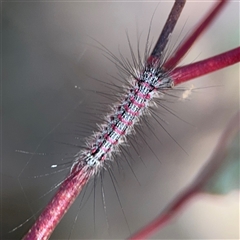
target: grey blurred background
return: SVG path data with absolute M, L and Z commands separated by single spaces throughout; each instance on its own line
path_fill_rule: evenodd
M 97 123 L 101 123 L 100 116 L 106 113 L 111 100 L 96 92 L 106 92 L 108 88 L 102 82 L 91 79 L 96 78 L 107 83 L 121 86 L 121 82 L 110 76 L 118 77 L 116 68 L 104 55 L 95 39 L 119 58 L 119 50 L 126 58 L 130 58 L 126 34 L 126 29 L 136 50 L 138 36 L 141 35 L 140 50 L 143 53 L 150 20 L 156 8 L 151 28 L 151 39 L 156 40 L 172 6 L 172 1 L 156 2 L 60 2 L 18 1 L 20 2 L 2 2 L 2 87 L 3 131 L 2 136 L 3 162 L 1 171 L 2 177 L 2 239 L 20 239 L 33 222 L 33 218 L 12 233 L 7 232 L 24 222 L 40 209 L 44 207 L 52 196 L 52 192 L 46 194 L 54 185 L 61 181 L 68 172 L 69 164 L 52 169 L 51 165 L 72 161 L 71 156 L 80 149 L 67 144 L 84 145 L 84 137 L 89 136 Z M 115 166 L 112 170 L 118 184 L 118 192 L 130 230 L 128 228 L 109 175 L 105 171 L 103 183 L 106 204 L 107 218 L 103 208 L 100 177 L 97 185 L 94 199 L 91 185 L 83 198 L 79 198 L 62 221 L 52 236 L 52 239 L 124 239 L 156 216 L 191 180 L 210 155 L 223 129 L 231 117 L 239 108 L 239 64 L 231 67 L 192 81 L 179 87 L 188 89 L 195 88 L 189 98 L 184 101 L 180 98 L 182 91 L 172 92 L 180 97 L 166 103 L 182 120 L 165 111 L 161 115 L 167 123 L 162 124 L 176 141 L 180 144 L 187 154 L 168 136 L 161 127 L 149 117 L 147 121 L 161 141 L 159 142 L 145 124 L 141 125 L 145 141 L 137 135 L 129 141 L 134 143 L 135 148 L 127 148 L 134 161 L 128 157 L 138 181 L 134 176 L 125 159 L 118 156 L 119 169 Z M 200 196 L 190 203 L 181 214 L 160 232 L 151 238 L 156 239 L 239 239 L 239 195 L 234 193 L 224 197 Z M 239 2 L 230 2 L 218 18 L 197 42 L 181 64 L 189 63 L 215 55 L 233 48 L 239 45 Z M 212 6 L 214 2 L 191 1 L 187 3 L 170 44 L 175 44 L 187 34 Z M 151 150 L 146 145 L 145 140 L 151 146 Z M 96 207 L 94 215 L 94 200 Z M 157 112 L 162 113 L 160 107 Z

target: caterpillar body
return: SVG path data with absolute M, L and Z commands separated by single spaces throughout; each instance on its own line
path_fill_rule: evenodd
M 154 67 L 146 66 L 143 71 L 141 71 L 132 76 L 132 85 L 128 90 L 128 92 L 120 103 L 120 104 L 113 108 L 113 113 L 106 117 L 107 123 L 101 125 L 98 133 L 94 133 L 93 137 L 88 142 L 87 150 L 80 151 L 77 156 L 73 165 L 74 170 L 80 162 L 82 168 L 82 161 L 93 170 L 93 173 L 98 172 L 103 165 L 104 161 L 111 158 L 112 153 L 117 151 L 121 143 L 125 142 L 127 135 L 131 133 L 134 127 L 142 115 L 146 113 L 149 106 L 153 104 L 153 100 L 159 93 L 159 91 L 168 89 L 173 87 L 171 78 L 169 77 L 169 73 L 162 70 L 160 64 L 155 64 Z

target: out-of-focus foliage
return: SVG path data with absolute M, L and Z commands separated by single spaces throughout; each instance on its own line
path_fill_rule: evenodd
M 226 194 L 234 190 L 239 189 L 240 182 L 239 179 L 239 167 L 240 163 L 239 146 L 239 131 L 238 133 L 233 139 L 230 144 L 226 154 L 226 156 L 222 165 L 221 166 L 214 174 L 209 180 L 205 186 L 204 185 L 203 191 L 208 193 L 215 194 Z

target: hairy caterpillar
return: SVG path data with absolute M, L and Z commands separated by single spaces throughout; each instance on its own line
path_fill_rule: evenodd
M 52 8 L 45 3 L 36 3 L 41 5 L 29 6 L 26 7 L 26 5 L 21 8 L 11 3 L 15 8 L 14 9 L 21 9 L 21 12 L 22 15 L 18 16 L 22 21 L 16 22 L 13 21 L 13 26 L 20 26 L 18 29 L 21 29 L 16 33 L 22 37 L 19 38 L 23 41 L 23 46 L 32 46 L 36 52 L 30 51 L 30 54 L 28 55 L 21 54 L 21 60 L 27 58 L 27 63 L 31 63 L 31 58 L 27 58 L 32 56 L 35 61 L 33 63 L 41 62 L 44 60 L 49 59 L 46 65 L 26 65 L 17 57 L 13 59 L 16 61 L 15 64 L 14 71 L 10 71 L 10 79 L 14 79 L 16 82 L 8 81 L 8 83 L 6 81 L 4 82 L 5 90 L 8 87 L 11 93 L 14 93 L 14 88 L 18 92 L 9 96 L 14 96 L 14 102 L 16 104 L 12 107 L 12 105 L 9 105 L 9 102 L 6 102 L 7 106 L 12 107 L 12 113 L 19 115 L 13 115 L 14 117 L 11 117 L 8 115 L 11 121 L 4 120 L 10 123 L 5 133 L 10 137 L 8 133 L 11 132 L 14 133 L 14 139 L 21 134 L 28 136 L 26 138 L 33 135 L 36 137 L 30 139 L 30 140 L 20 140 L 18 142 L 26 142 L 28 145 L 26 146 L 19 146 L 19 144 L 12 145 L 13 151 L 17 149 L 22 149 L 31 152 L 32 149 L 34 151 L 35 147 L 39 143 L 39 139 L 42 139 L 55 126 L 59 123 L 59 118 L 63 119 L 67 114 L 70 111 L 67 109 L 72 108 L 73 109 L 77 102 L 84 100 L 83 104 L 80 104 L 80 108 L 83 107 L 82 109 L 78 110 L 80 112 L 86 111 L 86 107 L 91 101 L 88 92 L 84 92 L 84 86 L 86 83 L 79 84 L 79 78 L 84 80 L 87 78 L 83 74 L 79 76 L 81 73 L 78 73 L 87 65 L 90 63 L 90 67 L 87 72 L 96 71 L 99 79 L 105 79 L 105 75 L 96 70 L 102 69 L 103 67 L 104 71 L 112 75 L 112 67 L 111 62 L 110 65 L 106 65 L 105 68 L 103 63 L 105 63 L 102 55 L 94 57 L 91 54 L 95 54 L 92 52 L 93 50 L 87 50 L 87 56 L 84 53 L 83 58 L 78 62 L 76 60 L 84 52 L 85 46 L 76 53 L 75 49 L 78 48 L 79 39 L 76 39 L 66 46 L 74 46 L 73 49 L 67 49 L 61 46 L 65 46 L 64 41 L 68 41 L 69 38 L 75 35 L 74 34 L 79 31 L 75 28 L 73 33 L 68 27 L 70 26 L 70 20 L 65 27 L 66 34 L 64 34 L 64 37 L 60 37 L 55 33 L 59 31 L 54 31 L 53 35 L 49 35 L 50 32 L 52 32 L 52 28 L 58 23 L 62 16 L 65 20 L 68 16 L 66 12 L 77 12 L 81 10 L 75 10 L 76 5 L 67 5 L 67 3 L 57 3 L 57 5 L 51 3 Z M 231 90 L 226 93 L 225 90 L 221 92 L 222 90 L 218 88 L 213 90 L 213 93 L 208 94 L 209 99 L 206 100 L 206 95 L 200 100 L 200 104 L 197 105 L 201 109 L 200 113 L 195 113 L 204 116 L 206 120 L 206 115 L 210 116 L 210 113 L 213 109 L 220 109 L 222 116 L 228 115 L 231 109 L 226 110 L 225 106 L 229 106 L 229 103 L 227 103 L 227 99 L 233 103 L 232 106 L 234 108 L 236 107 L 236 90 L 235 90 L 235 97 L 233 97 Z M 103 27 L 100 31 L 99 37 L 91 33 L 95 32 L 99 25 L 94 25 L 94 27 L 88 24 L 87 24 L 87 28 L 93 30 L 87 34 L 96 38 L 110 49 L 115 49 L 118 44 L 122 46 L 122 44 L 116 41 L 122 41 L 119 39 L 119 28 L 114 25 L 114 28 L 110 31 L 111 34 L 103 34 L 107 27 L 105 24 L 109 22 L 109 26 L 113 21 L 104 20 Z M 84 9 L 89 8 L 92 11 L 93 8 L 96 11 L 92 12 L 94 16 L 94 13 L 98 12 L 99 18 L 96 18 L 95 23 L 98 22 L 98 19 L 105 14 L 107 3 L 100 3 L 94 8 L 93 5 L 87 6 L 88 3 L 85 3 L 85 5 L 78 8 L 82 9 L 81 13 L 83 14 L 83 16 L 88 14 L 84 14 Z M 162 139 L 162 135 L 161 138 L 165 143 L 162 144 L 168 147 L 167 148 L 170 149 L 165 152 L 165 157 L 162 151 L 156 152 L 158 150 L 159 142 L 156 142 L 155 138 L 151 144 L 151 146 L 154 146 L 154 152 L 159 156 L 160 153 L 163 154 L 163 157 L 161 157 L 161 161 L 164 162 L 162 159 L 165 159 L 169 157 L 174 159 L 174 157 L 170 157 L 170 152 L 172 152 L 172 149 L 177 148 L 176 145 L 169 147 L 169 144 L 164 144 L 172 140 L 167 137 L 168 140 Z M 52 161 L 50 164 L 48 160 L 47 165 L 44 164 L 41 158 L 33 163 L 35 164 L 34 168 L 36 172 L 31 168 L 28 171 L 33 174 L 29 176 L 39 176 L 44 174 L 44 170 L 41 169 L 41 174 L 38 169 L 44 165 L 46 166 L 46 173 L 49 173 L 50 170 L 50 166 L 54 164 Z M 43 30 L 37 34 L 36 32 L 31 32 L 30 29 L 35 28 L 35 25 L 31 25 L 31 21 L 28 21 L 30 19 L 25 16 L 32 17 L 33 19 L 33 13 L 39 13 L 34 16 L 34 18 L 39 24 L 43 28 L 38 31 Z M 149 6 L 149 3 L 146 4 L 141 4 L 142 8 L 134 10 L 134 13 L 131 12 L 130 16 L 128 15 L 128 18 L 140 15 L 143 13 L 146 7 Z M 184 115 L 190 116 L 190 113 L 196 109 L 196 103 L 189 104 L 192 106 L 192 108 L 189 107 L 186 110 L 186 105 L 183 104 L 181 111 L 178 109 L 178 113 L 182 111 L 186 111 Z M 176 124 L 170 124 L 171 133 L 177 131 L 174 136 L 179 141 L 176 136 L 182 133 L 179 128 L 179 120 L 177 120 Z M 14 171 L 11 165 L 13 160 L 16 161 L 16 157 L 20 158 L 15 152 L 13 156 L 10 157 L 11 160 L 12 161 L 6 164 L 10 164 L 11 173 L 10 176 L 17 176 L 18 174 L 15 171 L 19 172 L 19 169 Z M 52 63 L 54 59 L 57 65 L 64 66 L 62 69 L 50 69 L 50 67 L 48 69 L 47 64 L 51 65 L 52 68 L 54 65 Z M 193 61 L 197 55 L 198 56 L 199 51 L 201 52 L 209 46 L 203 48 L 200 43 L 200 46 L 197 51 L 197 54 L 194 55 L 194 57 L 190 57 L 190 61 Z M 126 23 L 133 22 L 135 29 L 135 21 L 134 20 L 131 21 L 129 20 L 120 24 L 122 25 L 122 34 L 126 27 Z M 53 89 L 56 93 L 58 99 L 55 104 L 51 103 L 53 98 L 53 92 L 50 90 Z M 53 111 L 56 111 L 56 115 L 53 116 L 52 123 L 49 123 L 43 119 L 49 119 Z M 102 37 L 108 40 L 110 36 L 116 35 L 115 39 L 108 42 L 100 39 Z M 213 98 L 219 96 L 220 98 L 216 98 L 218 103 L 221 100 L 221 104 L 219 105 L 219 108 L 215 105 Z M 52 19 L 52 24 L 46 24 L 48 17 L 52 16 L 56 17 Z M 97 83 L 96 81 L 91 81 L 93 89 L 98 89 Z M 7 11 L 7 14 L 12 13 L 13 15 L 10 14 L 10 19 L 14 19 L 14 11 L 12 10 Z M 8 58 L 6 64 L 8 64 L 9 69 L 13 69 L 11 67 L 12 60 Z M 148 27 L 148 22 L 144 22 L 139 23 L 140 28 L 145 26 Z M 157 5 L 151 5 L 151 9 L 149 11 L 150 16 Z M 222 32 L 220 31 L 219 35 L 221 36 L 223 42 L 229 42 L 229 38 L 226 37 L 226 41 L 223 40 Z M 22 99 L 24 95 L 25 101 L 22 101 L 24 103 L 19 107 L 19 99 Z M 32 88 L 29 87 L 28 95 L 24 94 L 24 90 L 27 90 L 26 86 L 32 86 Z M 173 160 L 173 165 L 180 164 L 181 160 Z M 46 39 L 52 39 L 48 42 L 47 40 L 44 42 L 40 36 L 46 36 Z M 39 178 L 43 185 L 46 185 L 46 179 L 43 178 L 41 179 Z M 42 11 L 47 12 L 44 20 L 42 20 Z M 113 3 L 118 5 L 113 6 L 114 9 L 119 9 L 120 3 Z M 81 89 L 76 93 L 75 89 L 72 86 L 78 86 Z M 22 75 L 21 74 L 23 67 L 32 70 L 23 72 Z M 53 52 L 57 52 L 54 54 L 53 60 L 50 61 L 49 58 Z M 36 109 L 32 114 L 29 114 L 29 108 Z M 43 109 L 41 113 L 41 106 L 49 106 L 49 109 Z M 27 122 L 27 120 L 33 118 L 33 121 L 25 125 L 24 122 Z M 215 106 L 211 110 L 209 109 L 209 102 L 212 102 L 212 106 Z M 147 159 L 148 169 L 151 169 L 151 163 Z M 118 19 L 124 21 L 122 15 L 119 14 L 119 11 L 116 12 L 120 15 Z M 72 62 L 77 62 L 74 69 L 72 69 Z M 206 80 L 207 84 L 202 83 L 202 86 L 211 86 Z M 47 126 L 45 129 L 41 129 L 42 125 L 50 125 L 50 127 Z M 128 235 L 124 219 L 122 218 L 125 225 L 125 229 L 126 235 Z M 122 6 L 125 11 L 131 7 Z M 159 22 L 157 20 L 156 29 L 159 29 Z M 10 50 L 14 44 L 9 46 L 7 50 L 11 52 Z M 27 81 L 19 81 L 19 76 Z M 228 83 L 227 89 L 231 89 L 231 84 Z M 154 158 L 152 151 L 146 155 L 152 155 L 152 158 Z M 59 60 L 59 56 L 63 55 L 64 59 Z M 221 76 L 224 84 L 226 77 L 223 78 L 222 73 Z M 213 85 L 219 84 L 219 81 L 213 82 Z M 27 194 L 28 200 L 32 194 L 29 193 Z M 140 148 L 144 147 L 146 144 L 143 142 Z M 19 46 L 19 52 L 22 53 L 22 48 Z M 23 156 L 23 162 L 26 161 L 26 156 Z M 160 199 L 157 197 L 155 198 L 159 204 Z M 88 217 L 92 216 L 87 209 Z M 84 97 L 76 95 L 80 92 Z M 59 150 L 55 150 L 55 151 L 49 150 L 49 152 L 58 152 Z M 27 185 L 23 185 L 25 190 L 28 188 Z M 83 123 L 92 120 L 88 118 Z M 170 179 L 176 184 L 176 179 Z M 110 8 L 109 12 L 114 12 L 112 8 Z M 152 32 L 159 32 L 153 28 Z M 66 91 L 67 88 L 71 90 L 70 93 Z M 59 101 L 62 97 L 63 101 L 59 104 Z M 195 118 L 190 122 L 194 122 L 194 125 L 196 120 Z M 192 159 L 189 159 L 188 163 L 192 163 Z M 86 30 L 83 31 L 82 35 L 86 34 Z M 27 175 L 26 182 L 30 181 Z M 43 89 L 45 91 L 42 94 L 40 90 Z M 22 169 L 24 164 L 20 164 L 20 167 Z M 174 175 L 173 170 L 168 171 Z M 62 238 L 67 238 L 63 236 L 64 233 L 61 233 Z M 54 49 L 54 51 L 49 52 L 49 49 Z M 219 78 L 221 73 L 216 73 Z M 31 124 L 34 125 L 34 128 L 30 128 Z M 149 175 L 146 173 L 146 169 L 144 169 L 144 174 Z M 194 128 L 190 135 L 194 134 Z M 144 151 L 140 153 L 146 158 L 144 155 Z M 186 155 L 181 153 L 184 156 L 182 158 L 185 159 Z M 53 180 L 55 183 L 61 180 Z M 176 189 L 172 189 L 172 195 Z M 148 196 L 148 198 L 154 198 L 153 196 Z M 206 40 L 207 44 L 213 40 L 209 41 Z M 57 82 L 57 79 L 60 79 L 60 83 Z M 60 93 L 57 90 L 60 86 Z M 47 149 L 44 149 L 43 152 L 47 152 Z M 184 165 L 185 170 L 187 171 L 186 165 Z M 103 213 L 102 218 L 106 219 Z M 62 14 L 57 14 L 61 10 Z M 132 32 L 132 28 L 127 31 Z M 215 36 L 215 30 L 213 39 L 217 37 Z M 56 41 L 60 44 L 56 46 Z M 11 102 L 11 98 L 6 100 Z M 11 34 L 6 35 L 10 38 Z M 126 44 L 126 40 L 124 41 L 123 45 Z M 214 124 L 217 129 L 216 121 Z M 160 164 L 159 169 L 163 168 Z M 136 202 L 138 198 L 135 199 L 133 202 Z M 134 9 L 136 5 L 132 4 Z M 26 25 L 26 22 L 29 22 L 29 25 Z M 34 48 L 35 44 L 37 45 L 37 48 Z M 68 69 L 65 66 L 67 62 Z M 103 92 L 106 86 L 103 86 Z M 74 120 L 74 122 L 78 122 L 79 120 Z M 15 179 L 13 185 L 16 185 Z M 14 189 L 8 186 L 8 189 Z M 155 208 L 152 211 L 154 215 Z M 36 10 L 41 6 L 40 10 Z M 71 54 L 67 54 L 68 50 Z M 111 104 L 111 100 L 107 104 Z M 187 130 L 191 127 L 187 126 Z M 68 142 L 68 138 L 64 142 Z M 22 196 L 22 192 L 20 188 L 21 196 Z M 42 197 L 43 193 L 39 193 Z M 123 39 L 126 39 L 124 34 Z M 111 86 L 111 83 L 108 83 L 109 86 Z M 166 119 L 171 122 L 171 119 Z M 207 129 L 205 124 L 204 129 Z M 189 148 L 192 149 L 192 144 Z M 18 163 L 14 164 L 17 167 Z M 156 179 L 153 181 L 159 182 Z M 52 104 L 53 105 L 51 109 L 50 106 Z M 211 124 L 207 126 L 212 127 Z M 116 17 L 114 14 L 113 19 Z M 42 191 L 45 193 L 47 190 Z M 84 3 L 78 3 L 79 5 Z M 77 13 L 78 17 L 80 13 Z M 34 33 L 36 34 L 34 39 Z M 17 54 L 13 54 L 15 57 Z M 225 109 L 227 113 L 223 111 Z M 156 175 L 160 175 L 155 172 Z M 11 199 L 15 199 L 13 196 Z M 91 227 L 93 224 L 89 224 Z M 134 229 L 135 227 L 129 227 Z M 91 239 L 92 235 L 89 235 Z M 65 93 L 61 94 L 62 91 Z M 46 92 L 50 93 L 47 95 Z M 219 123 L 220 126 L 223 124 Z M 36 130 L 33 132 L 32 129 Z M 177 179 L 182 177 L 179 176 Z M 126 186 L 128 183 L 125 182 Z M 88 228 L 85 226 L 84 229 Z M 92 228 L 90 231 L 93 232 Z M 163 3 L 161 5 L 166 5 Z M 25 15 L 24 13 L 29 13 Z M 236 27 L 232 29 L 237 29 Z M 5 85 L 11 83 L 10 85 Z M 39 116 L 44 116 L 43 118 Z M 187 152 L 189 152 L 188 147 Z M 53 158 L 58 158 L 58 156 Z M 157 162 L 152 163 L 152 165 Z M 156 190 L 156 185 L 154 189 Z M 152 189 L 149 187 L 147 189 Z M 138 207 L 136 212 L 138 212 Z M 25 22 L 22 20 L 25 19 Z M 66 61 L 67 58 L 69 61 Z M 17 108 L 19 111 L 16 111 Z M 219 116 L 218 119 L 221 119 Z M 41 128 L 37 131 L 38 128 Z M 35 131 L 37 134 L 34 134 Z M 35 142 L 33 141 L 36 138 Z M 200 162 L 202 159 L 199 159 Z M 8 167 L 5 166 L 5 169 Z M 110 199 L 109 197 L 106 200 Z M 25 199 L 22 200 L 25 202 Z M 56 7 L 61 5 L 60 7 Z M 233 15 L 231 11 L 231 15 Z M 80 26 L 78 24 L 75 25 Z M 227 31 L 231 31 L 226 29 Z M 232 38 L 234 42 L 234 38 Z M 213 46 L 208 48 L 212 48 Z M 46 72 L 48 72 L 48 76 Z M 91 86 L 87 88 L 91 88 Z M 94 124 L 91 125 L 93 127 Z M 52 135 L 50 135 L 50 139 Z M 184 146 L 184 150 L 186 147 Z M 107 207 L 109 204 L 107 203 Z M 75 215 L 75 211 L 73 210 Z M 25 173 L 26 176 L 27 172 Z M 119 212 L 121 213 L 120 209 Z M 231 10 L 232 11 L 234 7 Z M 26 27 L 29 26 L 29 28 Z M 43 44 L 46 43 L 46 45 Z M 96 50 L 93 51 L 96 52 Z M 125 52 L 125 50 L 122 51 Z M 36 81 L 33 81 L 35 79 Z M 38 115 L 35 114 L 38 113 Z M 39 119 L 39 122 L 37 120 Z M 39 208 L 39 206 L 36 207 Z

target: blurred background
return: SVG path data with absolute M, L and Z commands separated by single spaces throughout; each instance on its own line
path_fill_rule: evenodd
M 140 52 L 144 53 L 146 38 L 152 16 L 151 33 L 150 39 L 155 42 L 164 24 L 172 5 L 172 1 L 156 2 L 119 2 L 115 1 L 101 2 L 62 2 L 16 1 L 2 3 L 2 100 L 3 118 L 2 147 L 3 151 L 2 178 L 2 239 L 20 239 L 34 222 L 34 217 L 47 203 L 56 190 L 54 186 L 60 182 L 69 171 L 70 163 L 84 141 L 96 128 L 96 123 L 101 124 L 103 115 L 107 114 L 113 101 L 100 92 L 118 95 L 117 88 L 111 89 L 113 85 L 119 86 L 119 92 L 122 92 L 122 82 L 115 78 L 120 78 L 114 64 L 105 57 L 101 44 L 119 58 L 120 53 L 127 58 L 131 59 L 126 32 L 136 53 L 139 40 Z M 207 161 L 223 130 L 230 119 L 239 108 L 239 64 L 238 64 L 180 86 L 172 92 L 177 98 L 167 97 L 163 103 L 173 111 L 178 118 L 160 107 L 155 110 L 164 120 L 163 126 L 179 144 L 180 148 L 157 122 L 150 117 L 139 127 L 136 135 L 130 138 L 129 145 L 122 155 L 115 157 L 111 172 L 116 180 L 117 195 L 109 173 L 105 170 L 103 180 L 99 177 L 94 184 L 89 185 L 84 195 L 79 197 L 53 234 L 51 239 L 124 239 L 155 217 L 191 181 L 203 164 Z M 233 193 L 226 196 L 200 196 L 189 203 L 181 214 L 151 239 L 239 239 L 239 193 Z M 237 47 L 239 43 L 239 2 L 230 1 L 208 30 L 203 34 L 181 63 L 182 65 L 203 59 Z M 177 45 L 194 27 L 214 5 L 213 1 L 192 1 L 187 3 L 171 40 L 170 47 Z M 184 90 L 192 89 L 191 94 L 183 101 L 181 96 Z M 131 163 L 132 171 L 124 157 Z M 13 233 L 8 232 L 20 225 Z M 106 214 L 104 210 L 104 200 L 106 207 Z M 56 164 L 58 168 L 50 168 Z M 157 137 L 152 134 L 153 129 Z

